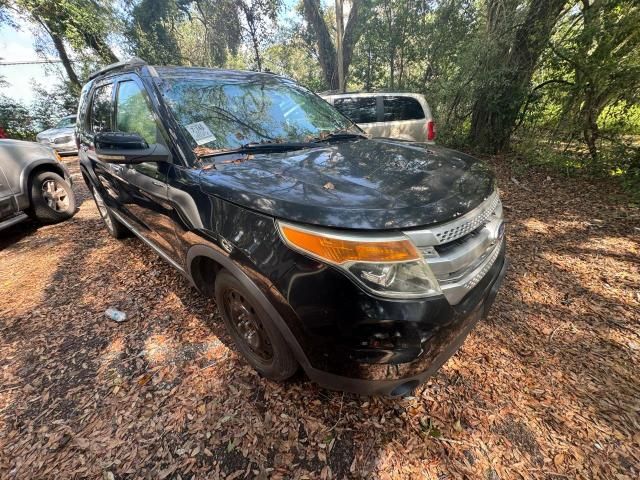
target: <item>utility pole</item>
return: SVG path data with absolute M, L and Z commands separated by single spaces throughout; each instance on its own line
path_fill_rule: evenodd
M 343 22 L 343 0 L 335 0 L 336 20 L 337 33 L 336 44 L 337 55 L 338 73 L 338 90 L 343 93 L 345 89 L 343 50 L 343 37 L 344 33 Z

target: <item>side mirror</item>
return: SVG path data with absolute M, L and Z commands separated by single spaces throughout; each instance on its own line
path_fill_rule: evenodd
M 107 163 L 130 164 L 149 162 L 159 162 L 168 161 L 169 157 L 169 151 L 161 144 L 155 144 L 149 145 L 140 135 L 132 133 L 110 132 L 103 132 L 95 135 L 94 140 L 96 155 L 100 161 Z

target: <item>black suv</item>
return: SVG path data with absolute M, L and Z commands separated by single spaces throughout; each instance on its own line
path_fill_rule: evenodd
M 442 365 L 455 352 L 478 319 L 486 315 L 506 269 L 502 208 L 493 177 L 482 163 L 466 155 L 437 146 L 368 138 L 359 128 L 322 99 L 288 79 L 273 74 L 212 69 L 150 66 L 138 59 L 109 66 L 93 75 L 82 91 L 77 123 L 81 170 L 108 230 L 116 239 L 132 231 L 187 278 L 204 294 L 214 296 L 228 331 L 245 359 L 266 378 L 284 381 L 302 367 L 309 377 L 322 386 L 367 394 L 406 395 Z

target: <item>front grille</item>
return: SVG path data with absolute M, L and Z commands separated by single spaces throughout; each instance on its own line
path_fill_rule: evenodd
M 473 237 L 480 234 L 482 229 L 483 226 L 465 235 L 447 243 L 439 245 L 433 247 L 439 255 L 444 255 L 448 252 L 466 243 Z
M 502 207 L 497 190 L 479 206 L 470 212 L 455 220 L 432 228 L 405 232 L 421 251 L 436 277 L 445 296 L 451 305 L 459 303 L 470 290 L 474 288 L 487 273 L 499 255 L 503 241 L 500 228 L 503 222 Z
M 57 144 L 62 144 L 70 142 L 72 139 L 72 137 L 70 136 L 62 136 L 64 137 L 59 137 L 54 140 L 54 143 Z
M 485 224 L 490 216 L 495 210 L 500 200 L 496 192 L 485 201 L 481 207 L 481 211 L 470 216 L 467 214 L 460 219 L 442 226 L 438 228 L 434 229 L 434 233 L 440 244 L 446 243 L 466 235 L 480 226 Z

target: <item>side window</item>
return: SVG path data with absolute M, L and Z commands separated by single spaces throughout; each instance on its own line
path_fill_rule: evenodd
M 376 104 L 376 97 L 354 97 L 350 98 L 346 98 L 336 98 L 334 101 L 334 106 L 343 114 L 356 123 L 373 123 L 377 121 Z
M 383 102 L 383 109 L 384 113 L 383 117 L 385 122 L 424 119 L 425 115 L 421 105 L 416 98 L 400 96 L 385 96 Z
M 88 105 L 88 94 L 90 90 L 90 84 L 86 84 L 82 89 L 79 102 L 77 124 L 77 128 L 81 133 L 86 127 L 86 120 Z
M 112 131 L 112 96 L 113 84 L 108 84 L 96 88 L 93 98 L 91 112 L 91 117 L 90 121 L 91 131 L 95 133 Z
M 134 81 L 128 80 L 119 83 L 117 94 L 116 109 L 116 127 L 118 131 L 129 133 L 136 133 L 143 137 L 149 145 L 157 142 L 158 134 L 158 128 L 151 109 L 147 102 L 144 92 Z

